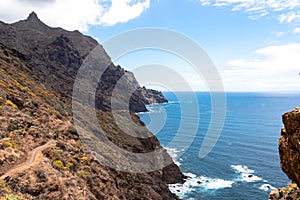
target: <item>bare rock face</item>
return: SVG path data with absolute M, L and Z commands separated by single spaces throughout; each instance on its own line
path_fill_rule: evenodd
M 290 179 L 298 185 L 300 185 L 300 167 L 299 163 L 300 159 L 300 142 L 299 144 L 300 138 L 300 108 L 295 108 L 293 111 L 283 114 L 282 119 L 283 117 L 284 128 L 282 129 L 280 138 L 279 143 L 279 151 L 281 163 L 281 167 L 282 169 Z
M 298 186 L 300 185 L 300 126 L 300 108 L 295 108 L 295 109 L 282 115 L 282 118 L 284 126 L 281 131 L 281 135 L 279 140 L 279 144 L 280 164 L 282 169 L 288 177 L 292 180 L 293 184 L 285 188 L 273 191 L 270 195 L 270 199 L 294 199 L 300 195 Z

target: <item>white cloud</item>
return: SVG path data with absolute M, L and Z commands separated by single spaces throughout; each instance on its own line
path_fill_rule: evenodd
M 285 35 L 289 33 L 290 32 L 284 32 L 280 31 L 282 32 L 274 32 L 272 33 L 278 37 L 284 36 Z
M 283 22 L 287 22 L 289 23 L 297 21 L 298 23 L 300 20 L 300 13 L 296 12 L 289 12 L 287 13 L 281 14 L 279 17 L 279 21 L 283 23 Z
M 219 7 L 224 6 L 231 7 L 232 11 L 243 11 L 249 14 L 251 19 L 257 19 L 261 17 L 275 13 L 279 14 L 278 20 L 281 22 L 286 22 L 290 23 L 296 21 L 300 21 L 300 0 L 199 0 L 203 6 L 210 6 L 210 5 Z
M 299 74 L 300 70 L 300 59 L 299 55 L 300 49 L 300 43 L 295 43 L 293 44 L 277 46 L 271 46 L 254 51 L 253 54 L 256 58 L 251 60 L 239 59 L 233 60 L 228 63 L 229 68 L 222 70 L 221 73 L 224 83 L 226 90 L 251 91 L 300 91 L 300 78 Z
M 131 19 L 133 19 L 141 15 L 142 12 L 150 6 L 150 0 L 146 0 L 143 2 L 136 2 L 135 4 L 131 5 L 130 4 L 131 0 L 111 0 L 112 4 L 109 10 L 102 16 L 100 21 L 104 24 L 109 25 L 113 25 L 120 22 L 126 22 Z
M 135 0 L 47 0 L 43 1 L 35 0 L 0 0 L 0 20 L 10 23 L 26 18 L 30 12 L 35 11 L 38 15 L 40 19 L 49 25 L 55 27 L 62 27 L 68 30 L 74 30 L 87 31 L 89 25 L 114 25 L 118 23 L 124 23 L 141 15 L 145 9 L 150 6 L 150 0 L 143 0 L 139 1 Z
M 300 27 L 297 27 L 292 31 L 297 34 L 300 33 Z

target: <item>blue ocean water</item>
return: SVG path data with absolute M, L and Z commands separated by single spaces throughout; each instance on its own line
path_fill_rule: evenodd
M 165 92 L 164 94 L 170 102 L 166 104 L 147 106 L 150 112 L 138 114 L 152 132 L 157 136 L 161 143 L 169 152 L 184 173 L 190 177 L 185 184 L 175 184 L 169 186 L 171 190 L 183 199 L 228 199 L 232 200 L 253 199 L 267 199 L 270 191 L 275 188 L 286 186 L 289 182 L 289 180 L 280 168 L 280 162 L 278 152 L 278 141 L 282 126 L 281 115 L 285 112 L 289 111 L 299 105 L 300 94 L 244 93 L 226 93 L 226 114 L 224 127 L 221 136 L 211 152 L 204 158 L 201 159 L 197 156 L 211 120 L 211 101 L 210 94 L 205 92 L 193 93 L 179 93 L 185 97 L 178 101 L 178 93 Z M 176 135 L 186 136 L 185 140 L 191 140 L 191 144 L 184 148 L 182 146 L 172 142 Z M 187 109 L 189 104 L 194 103 L 193 95 L 196 95 L 199 116 L 192 111 L 190 117 L 184 109 Z M 199 119 L 199 125 L 192 139 L 190 139 L 193 123 Z

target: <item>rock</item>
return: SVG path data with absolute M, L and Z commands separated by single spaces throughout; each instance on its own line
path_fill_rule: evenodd
M 283 114 L 282 119 L 283 119 L 284 127 L 281 132 L 279 143 L 280 164 L 282 169 L 292 181 L 299 185 L 300 183 L 300 167 L 299 163 L 300 157 L 300 142 L 299 144 L 300 138 L 300 108 L 295 108 L 293 111 Z
M 295 109 L 282 115 L 282 119 L 284 126 L 281 131 L 281 135 L 279 141 L 279 145 L 280 165 L 282 169 L 288 177 L 292 180 L 293 184 L 290 185 L 285 188 L 275 190 L 270 193 L 269 199 L 297 199 L 294 197 L 300 197 L 300 191 L 298 187 L 300 184 L 300 164 L 299 166 L 300 157 L 300 108 L 295 108 Z
M 148 89 L 144 87 L 141 88 L 141 89 L 137 91 L 138 95 L 138 96 L 142 97 L 142 102 L 147 105 L 151 104 L 155 104 L 168 103 L 168 100 L 163 96 L 162 92 L 151 89 Z
M 271 191 L 270 195 L 269 196 L 269 200 L 285 200 L 289 199 L 291 200 L 295 200 L 299 199 L 300 195 L 300 190 L 296 183 L 292 183 L 286 187 L 278 189 Z

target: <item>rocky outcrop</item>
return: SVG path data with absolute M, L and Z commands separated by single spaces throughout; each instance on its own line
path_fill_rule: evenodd
M 279 143 L 279 151 L 281 163 L 281 167 L 282 169 L 290 179 L 298 185 L 300 185 L 300 167 L 299 163 L 300 159 L 300 142 L 299 144 L 300 138 L 300 108 L 297 108 L 292 111 L 284 114 L 283 113 L 282 119 L 283 117 L 284 128 L 282 129 L 280 138 Z
M 151 89 L 147 89 L 144 87 L 142 87 L 141 90 L 138 91 L 138 96 L 142 96 L 142 102 L 147 105 L 150 104 L 155 104 L 160 103 L 158 104 L 164 103 L 168 103 L 168 101 L 160 91 L 155 90 Z
M 292 183 L 286 187 L 277 189 L 272 191 L 269 196 L 269 200 L 298 200 L 300 196 L 300 190 L 296 183 Z
M 282 115 L 282 119 L 284 126 L 281 131 L 281 135 L 279 141 L 279 146 L 280 164 L 282 169 L 292 182 L 293 184 L 285 188 L 274 190 L 270 195 L 270 199 L 295 199 L 300 197 L 300 190 L 298 187 L 300 184 L 300 141 L 300 108 L 295 108 L 295 109 Z

